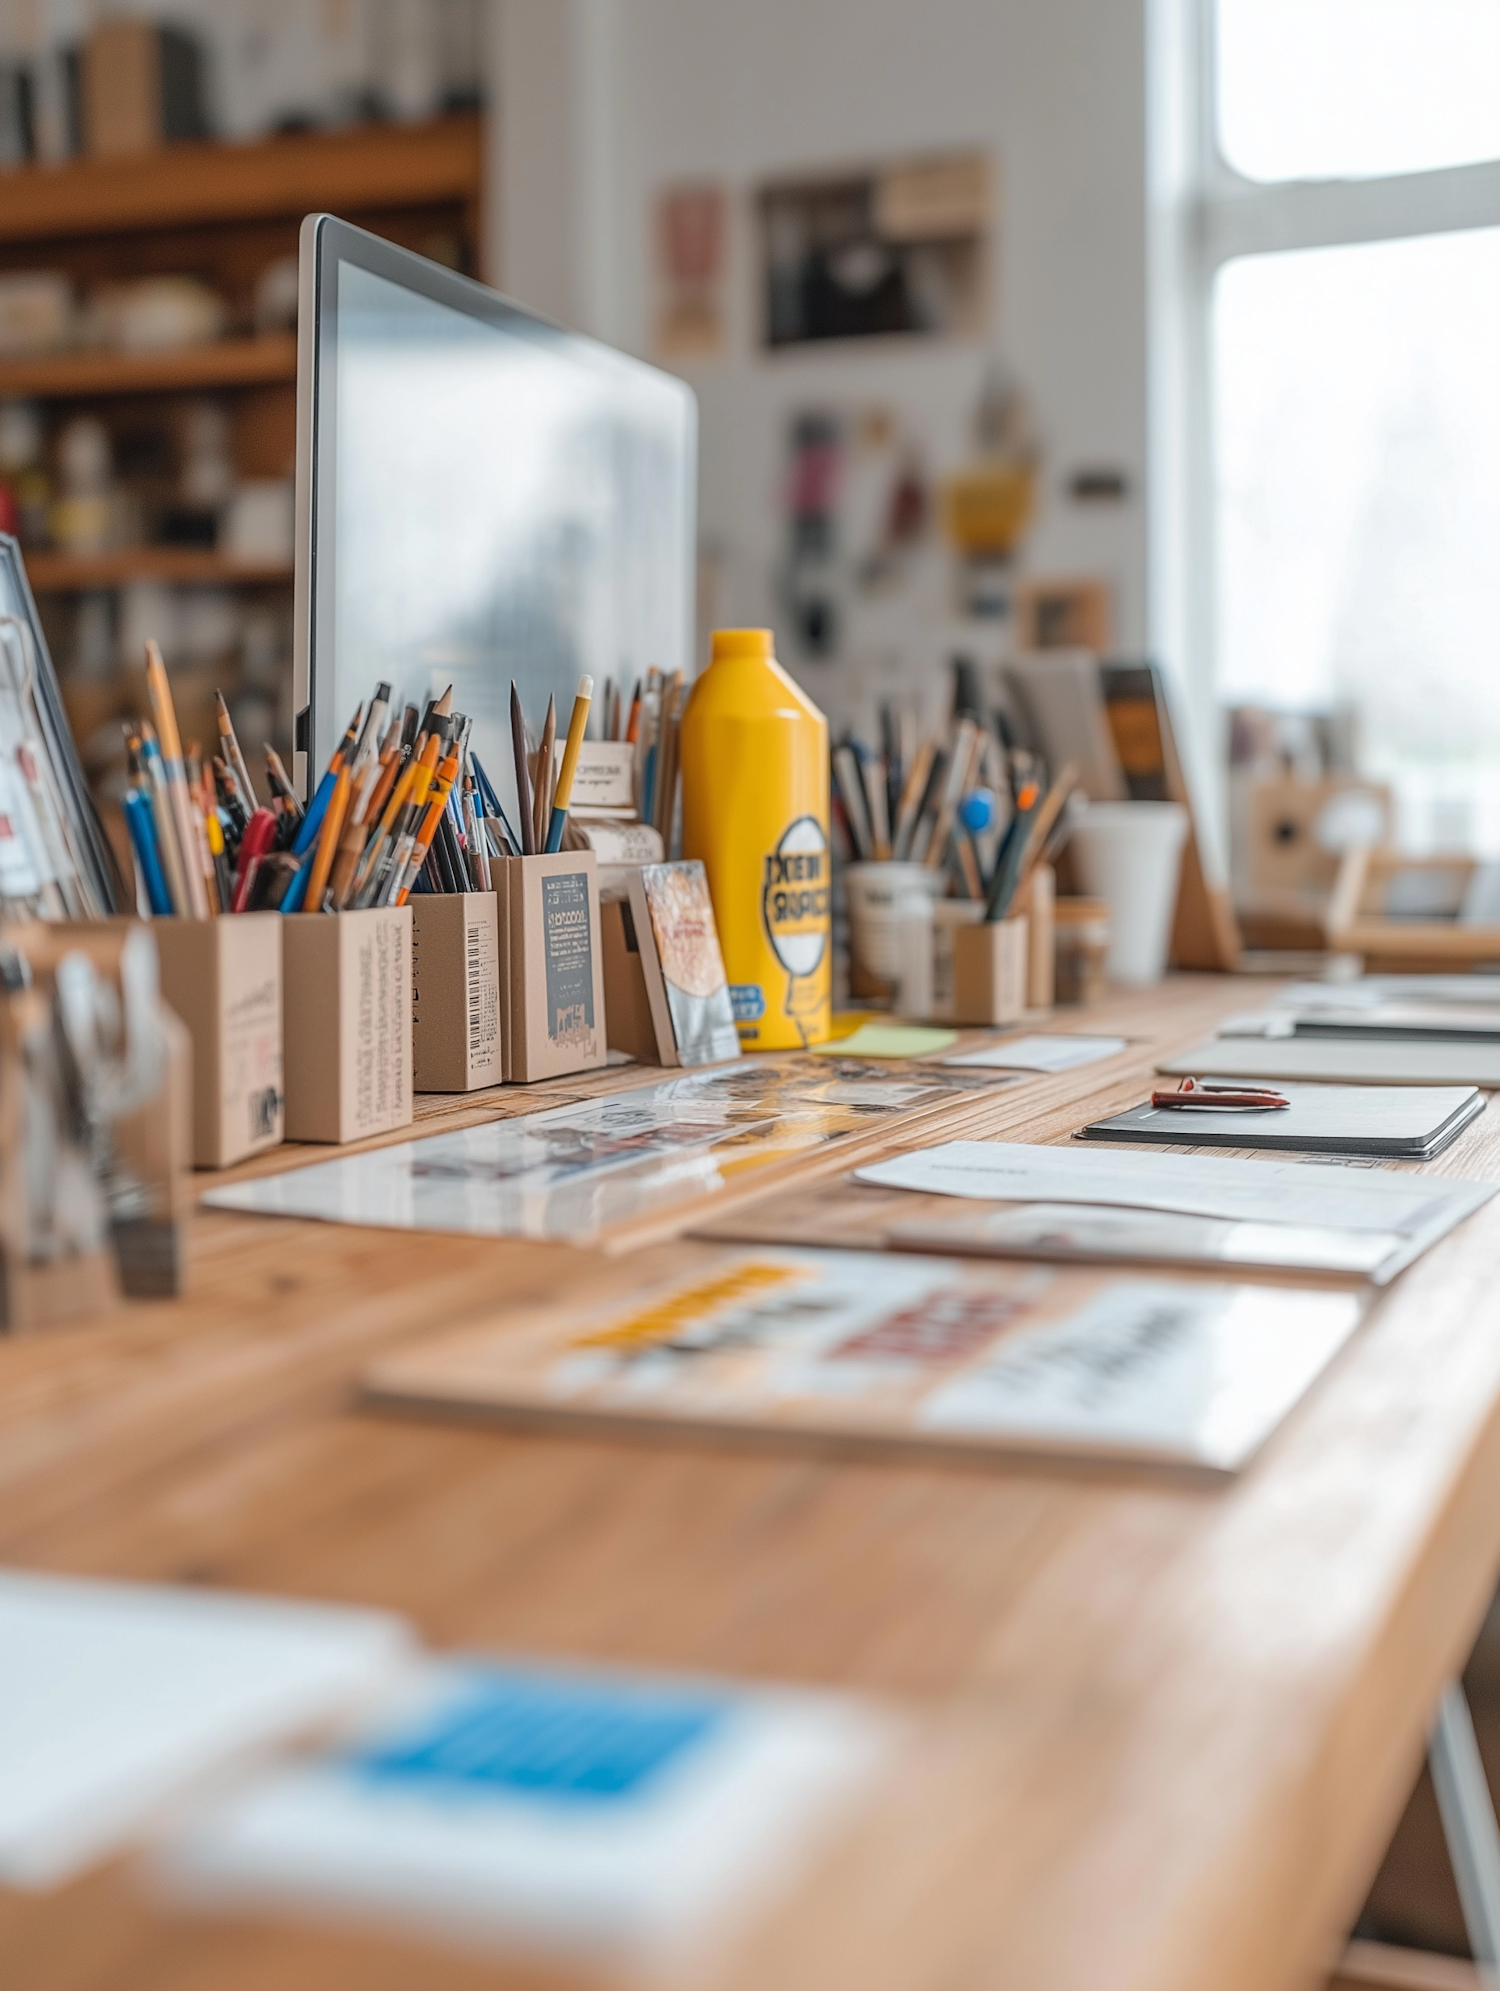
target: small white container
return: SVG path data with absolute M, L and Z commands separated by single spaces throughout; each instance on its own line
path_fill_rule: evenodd
M 1148 986 L 1159 982 L 1164 974 L 1188 822 L 1185 808 L 1174 802 L 1141 802 L 1093 804 L 1074 817 L 1069 844 L 1082 890 L 1109 903 L 1111 934 L 1108 972 L 1111 979 L 1127 985 Z
M 920 864 L 899 862 L 871 862 L 848 865 L 843 872 L 850 924 L 851 986 L 855 994 L 872 993 L 870 982 L 893 985 L 902 981 L 902 927 L 913 918 L 930 920 L 932 907 L 947 888 L 942 872 Z

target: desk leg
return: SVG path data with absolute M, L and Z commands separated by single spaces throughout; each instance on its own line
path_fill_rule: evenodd
M 1473 1956 L 1487 1978 L 1500 1982 L 1493 1974 L 1500 1969 L 1500 1835 L 1468 1705 L 1461 1684 L 1455 1679 L 1444 1690 L 1430 1739 L 1429 1761 L 1446 1842 Z

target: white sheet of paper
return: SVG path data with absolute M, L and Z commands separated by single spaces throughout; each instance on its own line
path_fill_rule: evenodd
M 404 1624 L 385 1614 L 188 1590 L 0 1571 L 0 1882 L 36 1889 L 58 1885 L 117 1847 L 162 1803 L 198 1776 L 242 1753 L 281 1738 L 342 1708 L 392 1673 L 413 1650 Z
M 1286 1223 L 1238 1223 L 1176 1212 L 1129 1210 L 1108 1206 L 1041 1203 L 965 1211 L 961 1218 L 950 1215 L 892 1225 L 890 1243 L 910 1249 L 1069 1261 L 1154 1262 L 1324 1271 L 1369 1276 L 1378 1284 L 1387 1281 L 1386 1261 L 1397 1262 L 1405 1241 L 1398 1233 L 1303 1226 Z
M 948 1143 L 859 1168 L 857 1178 L 883 1187 L 1022 1204 L 1067 1203 L 1177 1212 L 1227 1220 L 1397 1233 L 1408 1243 L 1396 1266 L 1407 1263 L 1496 1193 L 1495 1185 L 1374 1169 L 1356 1171 L 1311 1163 L 1202 1154 L 1178 1156 L 1148 1150 L 1127 1154 L 1083 1148 L 967 1141 Z
M 1227 1471 L 1242 1465 L 1319 1374 L 1356 1326 L 1362 1308 L 1358 1295 L 1129 1280 L 1109 1286 L 1067 1320 L 1011 1334 L 981 1368 L 963 1374 L 929 1398 L 920 1415 L 925 1426 L 947 1432 L 1003 1433 L 1021 1440 L 1075 1439 L 1081 1446 L 1133 1451 L 1145 1457 L 1190 1457 Z
M 474 1663 L 431 1666 L 415 1678 L 398 1703 L 337 1751 L 268 1771 L 178 1830 L 160 1854 L 158 1877 L 175 1898 L 221 1904 L 256 1902 L 432 1926 L 446 1935 L 618 1957 L 677 1948 L 728 1913 L 737 1915 L 796 1870 L 810 1845 L 886 1757 L 899 1724 L 877 1709 L 837 1694 L 747 1690 L 703 1681 Z
M 944 1064 L 1059 1073 L 1082 1067 L 1115 1055 L 1127 1047 L 1128 1040 L 1117 1037 L 1094 1037 L 1079 1035 L 1030 1035 L 945 1059 Z

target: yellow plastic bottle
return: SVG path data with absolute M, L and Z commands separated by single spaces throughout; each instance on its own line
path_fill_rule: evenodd
M 828 729 L 824 716 L 777 663 L 769 629 L 717 630 L 710 665 L 693 687 L 681 724 L 683 854 L 705 863 L 741 1043 L 748 1050 L 798 1048 L 826 1041 L 831 1033 L 831 956 Z

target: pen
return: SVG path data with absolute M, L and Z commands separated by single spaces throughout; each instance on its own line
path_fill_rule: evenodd
M 1284 1109 L 1290 1107 L 1291 1101 L 1273 1088 L 1235 1085 L 1222 1085 L 1189 1077 L 1183 1080 L 1175 1091 L 1152 1091 L 1151 1104 L 1154 1108 L 1174 1110 L 1253 1111 Z
M 585 674 L 580 680 L 570 719 L 563 758 L 554 795 L 545 848 L 550 854 L 560 850 L 570 804 L 577 763 L 588 720 L 593 690 L 593 678 Z

